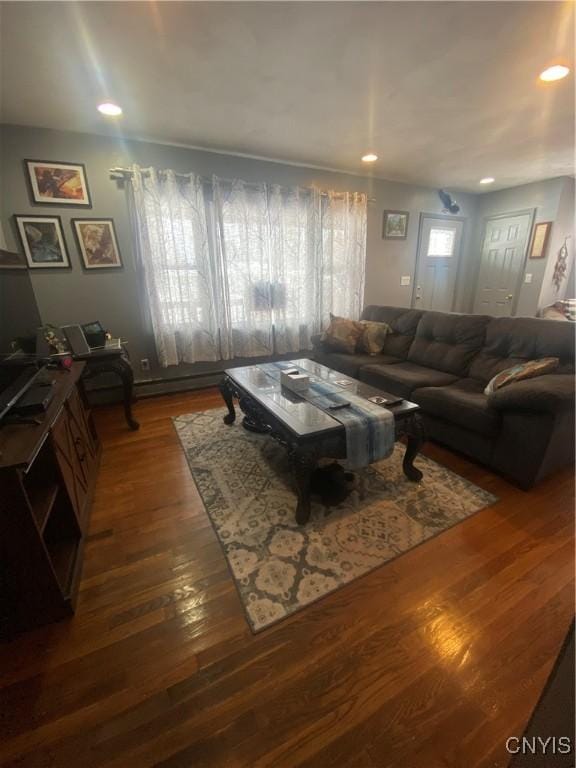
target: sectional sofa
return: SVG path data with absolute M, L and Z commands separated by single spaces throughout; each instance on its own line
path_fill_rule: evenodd
M 375 356 L 335 352 L 326 347 L 318 335 L 313 338 L 315 359 L 345 374 L 421 405 L 428 436 L 490 467 L 526 490 L 552 472 L 574 461 L 574 327 L 573 323 L 531 318 L 497 318 L 481 315 L 429 312 L 387 306 L 367 306 L 361 319 L 385 322 L 391 327 L 381 354 Z M 517 363 L 544 357 L 559 357 L 560 365 L 554 373 L 507 385 L 489 396 L 484 395 L 486 384 L 497 373 Z

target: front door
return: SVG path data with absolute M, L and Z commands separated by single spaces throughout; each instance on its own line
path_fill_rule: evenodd
M 455 298 L 456 279 L 461 247 L 463 227 L 463 220 L 445 217 L 422 215 L 418 250 L 415 287 L 412 304 L 416 308 L 448 312 L 452 310 Z
M 474 305 L 474 312 L 478 314 L 486 314 L 494 316 L 511 316 L 514 312 L 521 273 L 524 265 L 532 217 L 531 213 L 518 214 L 487 219 Z

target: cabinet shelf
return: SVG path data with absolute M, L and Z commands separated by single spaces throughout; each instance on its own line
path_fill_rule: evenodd
M 55 574 L 62 592 L 65 597 L 69 596 L 70 592 L 71 582 L 79 544 L 78 540 L 70 539 L 63 539 L 65 540 L 54 541 L 47 544 L 47 548 Z
M 41 534 L 43 533 L 57 497 L 60 490 L 60 485 L 55 482 L 51 485 L 47 486 L 38 486 L 28 490 L 27 494 L 37 526 Z

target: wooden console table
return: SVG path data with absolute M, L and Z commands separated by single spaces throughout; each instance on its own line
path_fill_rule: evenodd
M 40 423 L 13 423 L 0 426 L 0 620 L 3 633 L 8 634 L 59 619 L 73 613 L 81 573 L 83 549 L 88 527 L 89 515 L 101 452 L 101 447 L 90 412 L 86 407 L 81 378 L 85 370 L 85 363 L 75 362 L 70 370 L 49 371 L 54 383 L 54 395 Z

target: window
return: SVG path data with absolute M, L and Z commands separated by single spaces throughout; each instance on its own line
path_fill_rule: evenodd
M 430 232 L 427 255 L 429 257 L 452 257 L 454 252 L 455 240 L 455 229 L 437 228 L 432 227 Z
M 354 193 L 321 193 L 315 190 L 214 179 L 207 181 L 192 174 L 177 179 L 173 171 L 158 173 L 149 168 L 144 174 L 139 169 L 133 173 L 136 229 L 155 341 L 162 364 L 283 354 L 310 348 L 310 336 L 320 331 L 329 313 L 358 317 L 363 299 L 366 229 L 366 195 Z

